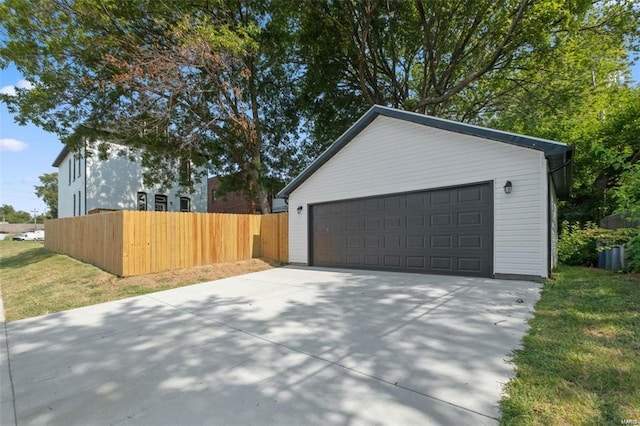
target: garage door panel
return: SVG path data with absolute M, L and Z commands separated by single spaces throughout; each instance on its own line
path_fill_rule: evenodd
M 406 217 L 406 227 L 410 229 L 414 229 L 423 228 L 426 226 L 426 220 L 424 215 L 409 215 L 407 216 Z
M 363 237 L 359 236 L 347 236 L 347 249 L 363 249 Z
M 339 202 L 311 206 L 310 215 L 312 223 L 311 250 L 311 263 L 320 266 L 346 267 L 485 276 L 490 276 L 492 272 L 493 230 L 493 202 L 490 184 L 479 184 L 464 187 Z
M 364 246 L 366 249 L 373 248 L 380 248 L 382 247 L 381 240 L 385 237 L 381 236 L 366 236 L 364 240 L 365 242 Z
M 484 225 L 484 217 L 483 212 L 476 211 L 472 212 L 463 212 L 457 214 L 457 226 L 463 226 Z
M 365 218 L 365 230 L 372 231 L 370 230 L 377 231 L 382 229 L 382 223 L 383 221 L 381 217 L 368 217 L 370 218 Z
M 466 249 L 483 249 L 482 239 L 482 235 L 458 235 L 458 247 Z
M 434 249 L 448 249 L 453 248 L 453 235 L 432 235 L 430 238 L 429 248 Z
M 453 204 L 453 199 L 452 195 L 454 195 L 449 191 L 444 190 L 440 191 L 433 191 L 430 195 L 430 201 L 429 206 L 434 207 L 449 206 Z
M 476 273 L 480 274 L 482 269 L 482 259 L 478 258 L 471 258 L 465 257 L 463 258 L 458 258 L 458 270 L 464 272 L 469 272 Z
M 434 214 L 429 215 L 430 219 L 430 227 L 452 226 L 454 225 L 453 218 L 453 213 L 449 212 L 444 213 Z
M 364 202 L 360 200 L 355 200 L 357 201 L 352 201 L 347 204 L 347 213 L 351 216 L 356 215 L 360 215 L 363 213 L 364 209 Z
M 406 248 L 409 249 L 423 249 L 426 247 L 425 242 L 425 236 L 413 235 L 411 236 L 407 236 L 406 239 Z
M 407 256 L 406 259 L 406 264 L 407 268 L 414 269 L 424 269 L 426 264 L 425 260 L 426 260 L 424 256 Z
M 360 218 L 348 218 L 347 221 L 347 229 L 350 231 L 359 231 L 363 229 L 364 229 L 364 219 Z
M 375 213 L 379 212 L 383 210 L 383 204 L 382 206 L 383 200 L 381 199 L 369 199 L 364 201 L 364 211 L 365 213 L 370 212 L 375 212 Z
M 445 272 L 453 272 L 453 259 L 450 257 L 430 257 L 430 269 L 434 271 Z
M 384 208 L 385 212 L 390 212 L 402 210 L 406 210 L 406 197 L 402 196 L 393 196 L 389 197 L 384 197 Z
M 458 203 L 464 203 L 480 201 L 482 198 L 482 188 L 478 187 L 472 187 L 468 188 L 461 189 L 457 191 L 458 199 Z
M 380 262 L 381 257 L 380 255 L 366 254 L 363 256 L 364 260 L 364 264 L 368 266 L 382 267 L 380 266 L 382 266 Z
M 402 247 L 404 247 L 404 236 L 396 235 L 385 235 L 384 238 L 384 248 L 388 251 L 401 248 Z
M 429 195 L 424 193 L 415 193 L 406 195 L 406 206 L 407 210 L 411 211 L 422 210 L 429 205 Z
M 384 265 L 385 267 L 398 268 L 402 267 L 402 257 L 398 255 L 385 255 L 384 258 Z
M 387 230 L 394 230 L 404 228 L 407 226 L 405 224 L 406 220 L 406 216 L 389 216 L 384 218 L 384 229 Z

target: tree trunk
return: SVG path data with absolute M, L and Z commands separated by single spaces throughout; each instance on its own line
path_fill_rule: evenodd
M 255 62 L 253 57 L 248 57 L 248 64 L 250 72 L 249 81 L 249 89 L 250 95 L 254 129 L 254 137 L 252 151 L 252 164 L 253 172 L 251 176 L 253 181 L 254 191 L 258 199 L 262 213 L 265 214 L 271 213 L 271 208 L 269 203 L 268 196 L 264 188 L 262 177 L 262 171 L 261 154 L 262 140 L 259 116 L 258 101 L 255 82 Z

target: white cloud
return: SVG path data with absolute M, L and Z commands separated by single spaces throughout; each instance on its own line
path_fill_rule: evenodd
M 0 138 L 0 151 L 6 151 L 17 152 L 26 149 L 28 145 L 24 142 L 15 139 L 7 138 Z
M 16 93 L 15 88 L 14 86 L 5 86 L 0 89 L 0 93 L 3 94 L 13 96 L 15 96 Z
M 0 89 L 0 93 L 3 94 L 13 96 L 17 95 L 16 94 L 16 88 L 30 90 L 35 86 L 32 83 L 27 80 L 22 79 L 17 82 L 15 86 L 8 85 L 1 88 Z

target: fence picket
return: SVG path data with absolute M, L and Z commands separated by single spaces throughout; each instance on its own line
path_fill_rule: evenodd
M 93 215 L 49 220 L 45 221 L 45 248 L 95 265 L 111 273 L 121 276 L 137 275 L 247 259 L 262 256 L 283 262 L 288 262 L 288 213 L 264 215 L 247 215 L 204 213 L 184 213 L 117 211 Z

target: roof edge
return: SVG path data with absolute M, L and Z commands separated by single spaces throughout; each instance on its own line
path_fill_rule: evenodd
M 525 148 L 543 151 L 547 159 L 558 156 L 566 156 L 568 152 L 573 152 L 573 147 L 564 143 L 536 137 L 529 136 L 478 126 L 387 107 L 379 105 L 374 105 L 305 169 L 278 193 L 278 197 L 286 198 L 307 179 L 326 162 L 330 159 L 377 117 L 381 115 L 397 119 L 444 130 L 510 144 Z M 569 162 L 572 156 L 568 154 Z
M 64 145 L 61 151 L 53 162 L 52 167 L 59 167 L 62 162 L 66 156 L 70 153 L 70 150 L 67 145 Z

